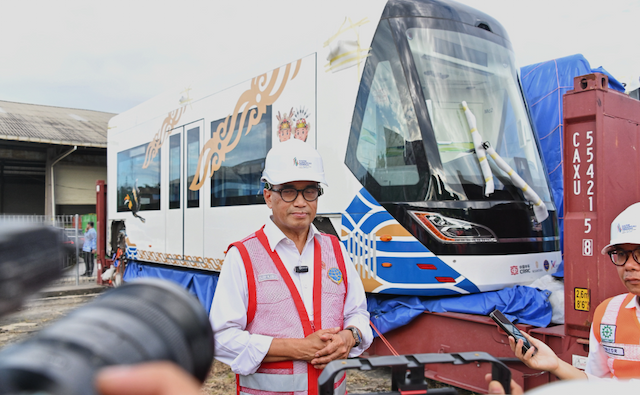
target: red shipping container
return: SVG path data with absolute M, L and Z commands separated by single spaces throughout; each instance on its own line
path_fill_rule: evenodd
M 563 98 L 564 114 L 564 141 L 563 156 L 565 208 L 564 212 L 565 322 L 567 335 L 588 338 L 595 308 L 606 298 L 627 292 L 608 256 L 601 253 L 602 248 L 610 242 L 610 224 L 618 214 L 631 204 L 640 201 L 640 101 L 608 88 L 608 76 L 598 73 L 574 78 L 574 90 L 566 93 Z

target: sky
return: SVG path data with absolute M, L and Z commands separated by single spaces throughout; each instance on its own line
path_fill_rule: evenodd
M 229 0 L 136 1 L 36 0 L 13 1 L 4 0 L 0 20 L 0 35 L 3 39 L 0 67 L 0 100 L 120 113 L 176 86 L 190 76 L 213 74 L 227 78 L 231 84 L 279 66 L 295 59 L 282 59 L 277 53 L 284 47 L 302 47 L 301 43 L 313 35 L 314 27 L 323 22 L 322 14 L 340 11 L 340 5 L 353 0 Z M 579 53 L 584 55 L 593 68 L 601 66 L 622 82 L 637 83 L 640 72 L 640 54 L 635 43 L 640 12 L 640 2 L 636 0 L 581 1 L 567 0 L 459 0 L 461 2 L 486 13 L 498 20 L 509 34 L 519 67 Z

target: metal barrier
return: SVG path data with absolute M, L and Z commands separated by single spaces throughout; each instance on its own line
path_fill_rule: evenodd
M 66 269 L 76 265 L 75 278 L 77 285 L 79 282 L 79 267 L 75 264 L 80 262 L 80 241 L 84 239 L 84 235 L 83 231 L 80 227 L 80 217 L 78 214 L 72 215 L 58 215 L 54 216 L 40 215 L 16 215 L 0 214 L 0 227 L 3 222 L 21 222 L 34 223 L 53 226 L 64 230 L 65 236 L 65 242 L 72 244 L 75 248 L 75 252 L 66 253 L 61 261 L 62 269 Z
M 0 214 L 0 221 L 11 221 L 22 222 L 39 223 L 47 225 L 52 225 L 59 228 L 74 228 L 74 226 L 79 220 L 78 214 L 72 215 L 58 215 L 54 216 L 38 215 L 22 215 Z

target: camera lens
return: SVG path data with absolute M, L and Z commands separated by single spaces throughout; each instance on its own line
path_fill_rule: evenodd
M 107 292 L 92 302 L 74 311 L 66 317 L 41 331 L 31 339 L 7 348 L 0 353 L 0 394 L 64 394 L 73 395 L 96 394 L 94 386 L 94 376 L 98 369 L 111 365 L 123 365 L 162 360 L 172 361 L 203 382 L 209 371 L 213 358 L 213 334 L 206 312 L 198 300 L 176 284 L 156 279 L 142 279 Z

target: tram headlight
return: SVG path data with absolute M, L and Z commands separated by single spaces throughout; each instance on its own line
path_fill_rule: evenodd
M 494 243 L 498 241 L 497 237 L 490 229 L 485 226 L 454 218 L 446 217 L 438 213 L 426 212 L 410 211 L 410 214 L 433 236 L 442 243 Z

